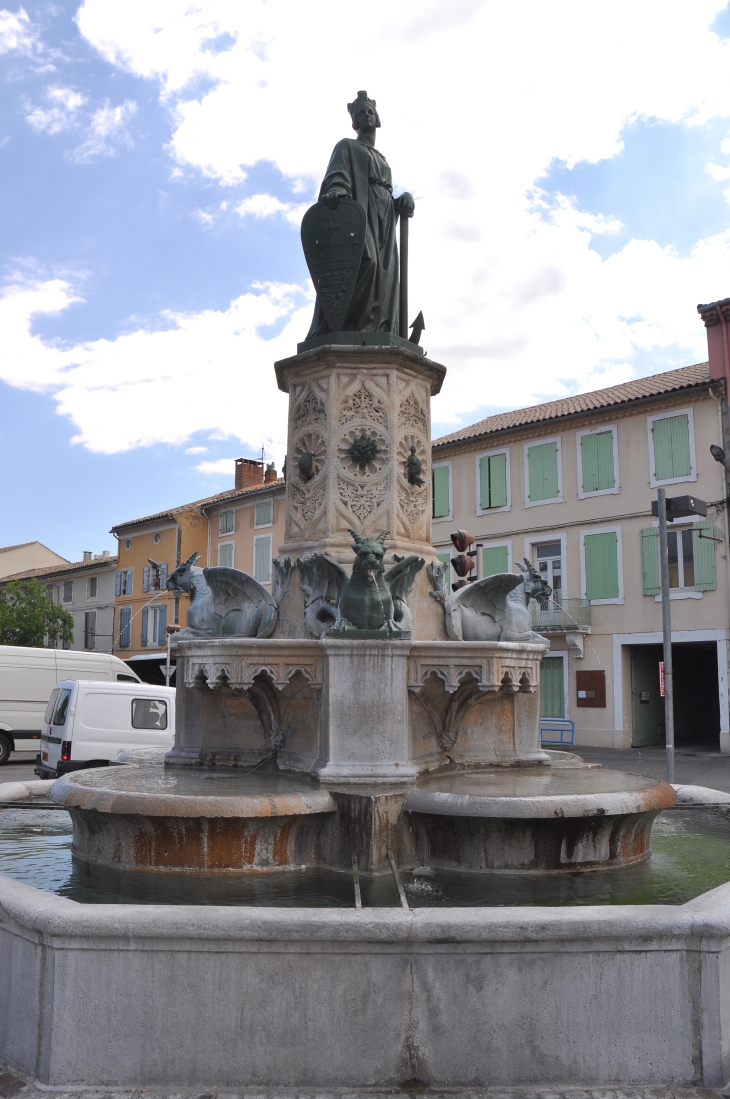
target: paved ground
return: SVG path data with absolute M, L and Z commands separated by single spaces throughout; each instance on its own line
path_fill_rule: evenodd
M 36 752 L 28 753 L 12 753 L 10 758 L 6 764 L 0 768 L 0 783 L 5 782 L 32 780 L 36 780 L 38 776 L 34 772 Z
M 200 1089 L 183 1089 L 176 1091 L 161 1089 L 83 1089 L 71 1090 L 39 1088 L 26 1084 L 22 1079 L 0 1069 L 0 1098 L 5 1099 L 39 1099 L 42 1094 L 50 1094 L 60 1099 L 418 1099 L 422 1096 L 426 1099 L 543 1099 L 720 1099 L 725 1093 L 715 1089 L 665 1087 L 536 1089 L 507 1088 L 430 1090 L 380 1091 L 365 1089 L 279 1089 L 275 1091 L 243 1088 L 207 1091 Z
M 721 754 L 716 750 L 710 750 L 700 745 L 696 747 L 680 747 L 675 750 L 675 783 L 705 786 L 730 793 L 730 754 Z M 575 746 L 574 751 L 586 761 L 598 763 L 607 768 L 632 772 L 659 778 L 666 778 L 666 750 L 662 747 L 617 750 Z

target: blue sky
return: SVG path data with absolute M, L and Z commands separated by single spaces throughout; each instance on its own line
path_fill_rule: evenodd
M 90 0 L 0 8 L 0 176 L 2 180 L 0 286 L 0 442 L 6 474 L 0 545 L 39 539 L 71 559 L 114 546 L 109 526 L 232 486 L 233 457 L 265 453 L 281 467 L 287 403 L 273 381 L 273 361 L 294 352 L 308 325 L 312 294 L 299 243 L 299 219 L 313 198 L 333 143 L 350 132 L 344 104 L 363 86 L 378 98 L 384 125 L 377 140 L 392 166 L 397 186 L 414 192 L 411 304 L 426 317 L 425 347 L 450 369 L 444 392 L 433 404 L 435 435 L 491 413 L 703 359 L 705 333 L 694 312 L 697 302 L 730 295 L 730 8 L 709 0 L 691 5 L 617 4 L 608 15 L 584 4 L 525 4 L 523 33 L 492 0 L 411 0 L 399 9 L 374 1 L 367 35 L 348 9 L 323 32 L 317 3 L 205 0 L 196 9 L 176 0 Z

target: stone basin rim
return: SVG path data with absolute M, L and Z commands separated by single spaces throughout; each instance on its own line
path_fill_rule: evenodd
M 103 786 L 103 778 L 110 768 L 98 768 L 83 772 L 96 771 L 100 778 L 100 786 L 85 786 L 73 781 L 73 773 L 57 780 L 47 794 L 50 800 L 67 808 L 119 815 L 137 815 L 155 817 L 199 818 L 253 818 L 296 816 L 336 812 L 336 805 L 328 791 L 323 789 L 306 792 L 295 791 L 284 793 L 252 793 L 236 795 L 195 794 L 176 794 L 163 790 L 152 792 L 141 792 L 118 790 Z
M 676 793 L 669 784 L 659 780 L 649 780 L 645 789 L 597 793 L 549 795 L 513 796 L 462 794 L 416 787 L 406 796 L 404 811 L 430 815 L 514 819 L 576 818 L 591 817 L 601 818 L 660 811 L 673 807 L 677 801 Z

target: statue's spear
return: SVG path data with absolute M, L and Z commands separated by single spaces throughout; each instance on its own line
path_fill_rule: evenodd
M 405 215 L 401 212 L 400 217 L 400 291 L 399 314 L 399 335 L 407 340 L 409 331 L 408 318 L 408 226 L 411 215 Z

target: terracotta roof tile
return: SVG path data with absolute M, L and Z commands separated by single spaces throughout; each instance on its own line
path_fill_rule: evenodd
M 502 431 L 558 419 L 566 416 L 608 408 L 653 396 L 657 396 L 710 384 L 709 364 L 705 362 L 655 375 L 637 379 L 611 387 L 491 416 L 477 423 L 433 441 L 432 446 L 439 447 L 466 441 Z
M 0 586 L 10 581 L 38 578 L 51 577 L 57 574 L 86 569 L 97 569 L 104 566 L 116 565 L 118 559 L 115 555 L 95 560 L 56 565 L 32 569 L 2 577 L 0 581 Z
M 168 519 L 174 521 L 180 513 L 198 508 L 235 500 L 269 490 L 284 487 L 285 481 L 282 477 L 277 480 L 252 486 L 242 489 L 233 489 L 161 512 L 126 522 L 117 524 L 111 528 L 110 533 L 151 522 Z

